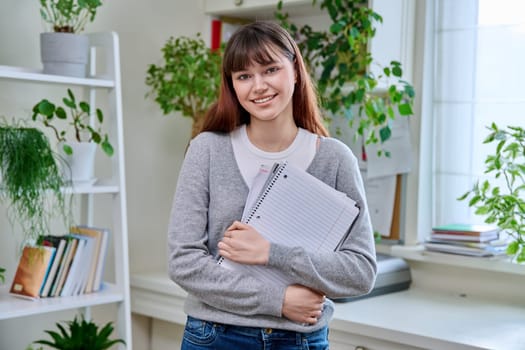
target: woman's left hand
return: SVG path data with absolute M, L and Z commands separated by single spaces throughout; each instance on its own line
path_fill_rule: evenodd
M 218 243 L 219 253 L 222 256 L 233 261 L 244 264 L 260 265 L 264 265 L 268 263 L 270 247 L 270 242 L 268 241 L 262 236 L 250 225 L 235 221 L 226 231 L 222 240 Z

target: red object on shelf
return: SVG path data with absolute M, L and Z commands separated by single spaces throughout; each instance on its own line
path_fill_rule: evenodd
M 221 31 L 222 24 L 221 20 L 215 19 L 214 18 L 211 22 L 211 50 L 216 50 L 220 48 L 221 44 L 221 36 L 222 38 Z

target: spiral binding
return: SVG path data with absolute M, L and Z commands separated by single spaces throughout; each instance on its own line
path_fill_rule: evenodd
M 269 192 L 277 180 L 281 175 L 285 169 L 288 163 L 287 160 L 280 165 L 278 165 L 277 172 L 277 174 L 273 176 L 271 181 L 265 189 L 264 191 L 258 199 L 256 203 L 252 209 L 249 215 L 246 220 L 246 224 L 247 222 L 248 224 L 253 217 Z M 218 260 L 216 264 L 221 265 L 225 258 L 221 256 Z
M 288 163 L 284 162 L 278 167 L 277 174 L 273 176 L 271 181 L 255 204 L 251 211 L 246 220 L 246 224 L 247 222 L 248 224 L 255 214 L 273 186 L 277 180 L 281 175 L 285 169 Z

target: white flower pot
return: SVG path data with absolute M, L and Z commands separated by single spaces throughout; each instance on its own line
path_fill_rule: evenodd
M 47 32 L 40 34 L 41 57 L 43 65 L 43 72 L 46 74 L 60 75 L 78 77 L 86 77 L 88 59 L 89 57 L 89 40 L 87 36 L 79 34 Z
M 96 179 L 94 175 L 96 148 L 97 150 L 97 144 L 92 142 L 76 142 L 67 144 L 72 147 L 73 151 L 72 155 L 68 155 L 63 152 L 62 143 L 60 146 L 60 151 L 65 160 L 67 166 L 65 170 L 66 178 L 74 183 L 82 184 L 87 183 L 93 183 Z

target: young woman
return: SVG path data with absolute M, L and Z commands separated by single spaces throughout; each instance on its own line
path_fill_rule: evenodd
M 268 22 L 255 22 L 239 29 L 229 40 L 224 53 L 220 97 L 208 114 L 201 133 L 190 142 L 179 176 L 170 219 L 168 238 L 169 248 L 169 272 L 171 279 L 188 292 L 184 310 L 188 316 L 181 349 L 249 349 L 328 349 L 328 325 L 334 309 L 331 299 L 365 294 L 373 287 L 376 273 L 374 239 L 357 160 L 348 147 L 336 139 L 330 138 L 321 121 L 316 96 L 297 45 L 286 31 L 276 24 Z M 338 250 L 332 253 L 310 253 L 299 246 L 291 247 L 269 242 L 251 226 L 240 222 L 250 185 L 261 167 L 285 160 L 301 168 L 355 200 L 360 208 L 360 214 L 350 233 Z M 232 271 L 217 264 L 219 255 L 242 264 L 268 265 L 279 269 L 298 283 L 283 287 L 265 284 L 255 276 Z

